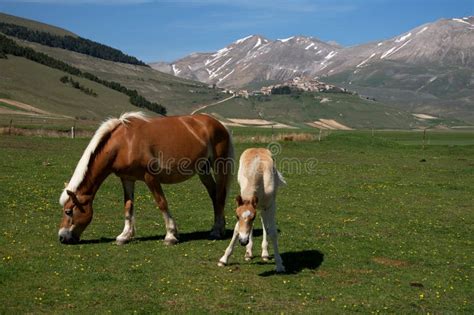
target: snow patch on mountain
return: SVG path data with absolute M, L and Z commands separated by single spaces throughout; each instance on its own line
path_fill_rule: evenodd
M 258 38 L 258 40 L 254 47 L 252 48 L 254 49 L 262 45 L 262 43 L 261 38 Z
M 249 35 L 249 36 L 239 39 L 233 43 L 237 44 L 240 44 L 253 37 L 253 35 Z
M 328 60 L 334 57 L 337 53 L 336 51 L 332 51 L 324 58 L 327 60 Z
M 291 37 L 284 39 L 278 39 L 278 41 L 285 43 L 293 39 L 294 37 L 295 39 L 295 36 L 291 36 Z
M 418 35 L 426 31 L 429 27 L 427 26 L 426 25 L 423 29 L 416 33 L 416 35 Z
M 407 34 L 403 36 L 402 36 L 394 41 L 397 43 L 399 43 L 404 41 L 412 35 L 411 32 Z
M 215 70 L 212 71 L 212 73 L 209 78 L 212 79 L 218 76 L 221 69 L 222 70 L 232 59 L 233 58 L 229 58 L 227 61 Z
M 470 26 L 474 26 L 474 25 L 468 22 L 463 19 L 455 18 L 454 18 L 451 20 L 458 22 L 466 24 Z
M 235 69 L 231 69 L 233 70 L 224 76 L 225 77 L 219 78 L 219 82 L 223 81 L 224 80 L 229 76 L 235 71 Z
M 356 66 L 358 68 L 365 64 L 366 63 L 377 54 L 375 53 L 373 53 L 369 56 L 371 57 L 369 57 L 360 63 Z
M 178 69 L 174 63 L 172 66 L 172 68 L 174 75 L 177 75 L 182 71 Z
M 394 54 L 405 46 L 413 40 L 411 39 L 405 42 L 405 43 L 398 47 L 396 46 L 385 52 L 380 58 L 381 59 L 383 59 L 389 56 Z

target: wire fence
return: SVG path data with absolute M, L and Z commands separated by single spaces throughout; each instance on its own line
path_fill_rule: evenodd
M 99 122 L 78 120 L 73 119 L 50 117 L 16 117 L 0 116 L 0 134 L 19 135 L 34 135 L 41 136 L 64 137 L 87 137 L 92 135 L 98 125 Z

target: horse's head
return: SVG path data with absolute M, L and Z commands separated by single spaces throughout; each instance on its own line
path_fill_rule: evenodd
M 236 214 L 238 221 L 238 225 L 239 241 L 242 246 L 244 246 L 248 244 L 251 231 L 253 227 L 253 223 L 256 216 L 256 211 L 258 199 L 256 196 L 253 196 L 251 200 L 243 200 L 239 194 L 236 198 L 237 206 L 236 210 Z
M 60 242 L 64 244 L 74 244 L 79 242 L 82 233 L 91 221 L 93 212 L 92 207 L 92 200 L 91 196 L 77 195 L 73 191 L 66 190 L 67 194 L 69 197 L 64 204 L 63 211 L 63 216 L 58 234 Z

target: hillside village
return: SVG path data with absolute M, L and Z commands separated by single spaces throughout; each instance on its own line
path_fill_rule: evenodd
M 346 93 L 354 95 L 358 93 L 340 87 L 322 82 L 318 80 L 306 77 L 296 77 L 280 84 L 265 86 L 259 89 L 260 90 L 249 91 L 245 89 L 236 91 L 232 90 L 225 89 L 224 92 L 229 94 L 233 94 L 240 97 L 247 98 L 250 96 L 262 95 L 283 94 L 289 94 L 294 91 L 303 92 L 317 92 L 340 93 Z

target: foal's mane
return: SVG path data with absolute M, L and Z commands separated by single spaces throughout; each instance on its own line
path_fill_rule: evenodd
M 78 163 L 72 177 L 60 197 L 60 203 L 63 207 L 69 197 L 66 191 L 67 189 L 75 193 L 83 181 L 87 172 L 92 157 L 94 153 L 108 138 L 113 131 L 120 125 L 127 125 L 132 118 L 148 121 L 147 116 L 141 112 L 128 112 L 123 114 L 118 118 L 111 118 L 103 122 L 97 130 L 88 145 Z

